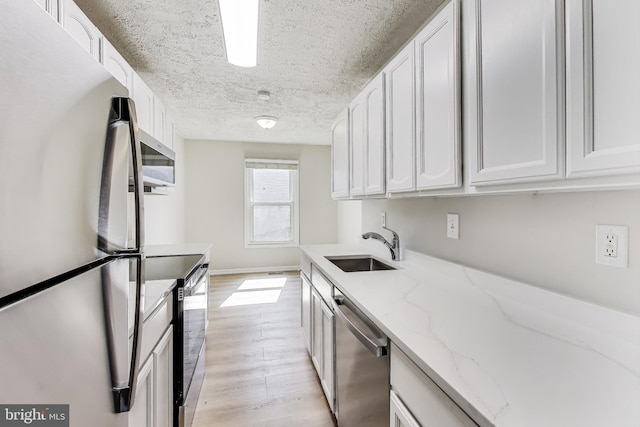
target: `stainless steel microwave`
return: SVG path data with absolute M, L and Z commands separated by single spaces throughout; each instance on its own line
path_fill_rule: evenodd
M 171 187 L 175 186 L 175 152 L 160 142 L 144 131 L 140 130 L 143 182 L 146 192 L 148 188 L 161 187 Z

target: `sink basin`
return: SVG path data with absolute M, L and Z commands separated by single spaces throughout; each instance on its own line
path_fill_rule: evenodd
M 368 255 L 363 255 L 357 256 L 334 256 L 324 257 L 345 272 L 360 272 L 367 271 L 390 270 L 395 270 L 395 268 Z

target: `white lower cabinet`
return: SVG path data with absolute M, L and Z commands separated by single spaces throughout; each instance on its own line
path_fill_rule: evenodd
M 168 296 L 165 301 L 144 321 L 140 359 L 141 366 L 138 375 L 133 407 L 129 414 L 129 425 L 137 427 L 173 427 L 173 327 L 170 323 L 172 310 L 172 297 Z
M 154 425 L 157 427 L 173 427 L 173 328 L 171 325 L 153 351 L 153 362 L 154 382 L 153 386 L 154 392 Z
M 323 290 L 319 292 L 307 278 L 305 274 L 301 273 L 301 324 L 306 345 L 317 373 L 326 398 L 331 410 L 334 411 L 335 392 L 334 337 L 334 315 L 332 310 L 323 298 L 323 294 L 331 291 L 331 286 L 326 280 L 320 278 L 320 273 L 315 273 L 312 280 Z
M 309 353 L 311 352 L 311 285 L 310 283 L 303 273 L 301 273 L 301 325 L 306 347 Z
M 391 351 L 391 369 L 390 376 L 391 380 L 390 413 L 390 427 L 398 427 L 402 426 L 411 427 L 477 427 L 476 423 L 461 409 L 425 374 L 396 346 L 392 344 Z
M 316 290 L 312 287 L 311 295 L 312 331 L 311 355 L 312 361 L 317 372 L 320 377 L 322 376 L 323 340 L 323 327 L 322 299 Z
M 129 413 L 129 425 L 139 427 L 154 427 L 154 389 L 153 366 L 153 358 L 149 358 L 142 366 L 138 374 L 134 404 L 132 409 Z
M 334 383 L 334 315 L 331 309 L 321 300 L 322 322 L 322 366 L 320 378 L 323 389 L 328 402 L 332 410 L 334 409 L 334 392 L 335 388 Z
M 392 389 L 390 392 L 390 427 L 420 427 L 420 425 L 415 419 L 407 408 L 395 392 Z

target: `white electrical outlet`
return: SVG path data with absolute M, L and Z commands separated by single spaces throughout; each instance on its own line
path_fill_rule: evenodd
M 386 227 L 386 212 L 381 212 L 381 223 L 382 227 Z
M 447 214 L 447 237 L 453 239 L 459 239 L 459 214 Z
M 611 266 L 626 268 L 628 267 L 628 226 L 604 225 L 596 225 L 596 263 Z

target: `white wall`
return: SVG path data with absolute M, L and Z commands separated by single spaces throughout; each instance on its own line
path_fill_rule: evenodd
M 338 243 L 356 243 L 360 241 L 362 232 L 362 201 L 358 200 L 347 200 L 337 202 L 338 208 Z
M 399 233 L 402 247 L 521 281 L 606 306 L 634 313 L 640 313 L 640 190 L 489 196 L 476 196 L 363 201 L 363 229 L 377 231 L 384 235 L 389 233 L 380 228 L 380 211 L 387 211 L 387 226 Z M 595 224 L 616 224 L 629 226 L 630 253 L 628 269 L 605 266 L 595 263 Z M 458 213 L 460 217 L 460 241 L 446 238 L 446 213 Z
M 203 141 L 188 140 L 185 144 L 187 164 L 187 188 L 186 235 L 188 241 L 204 241 L 213 242 L 211 267 L 216 273 L 226 272 L 268 270 L 299 266 L 299 250 L 295 248 L 244 248 L 244 158 L 290 159 L 299 161 L 300 227 L 300 244 L 336 243 L 337 239 L 337 205 L 330 197 L 330 146 Z
M 145 195 L 145 236 L 146 244 L 172 244 L 185 242 L 185 196 L 186 192 L 185 165 L 184 140 L 176 133 L 173 150 L 176 152 L 176 185 L 171 193 L 167 195 Z

